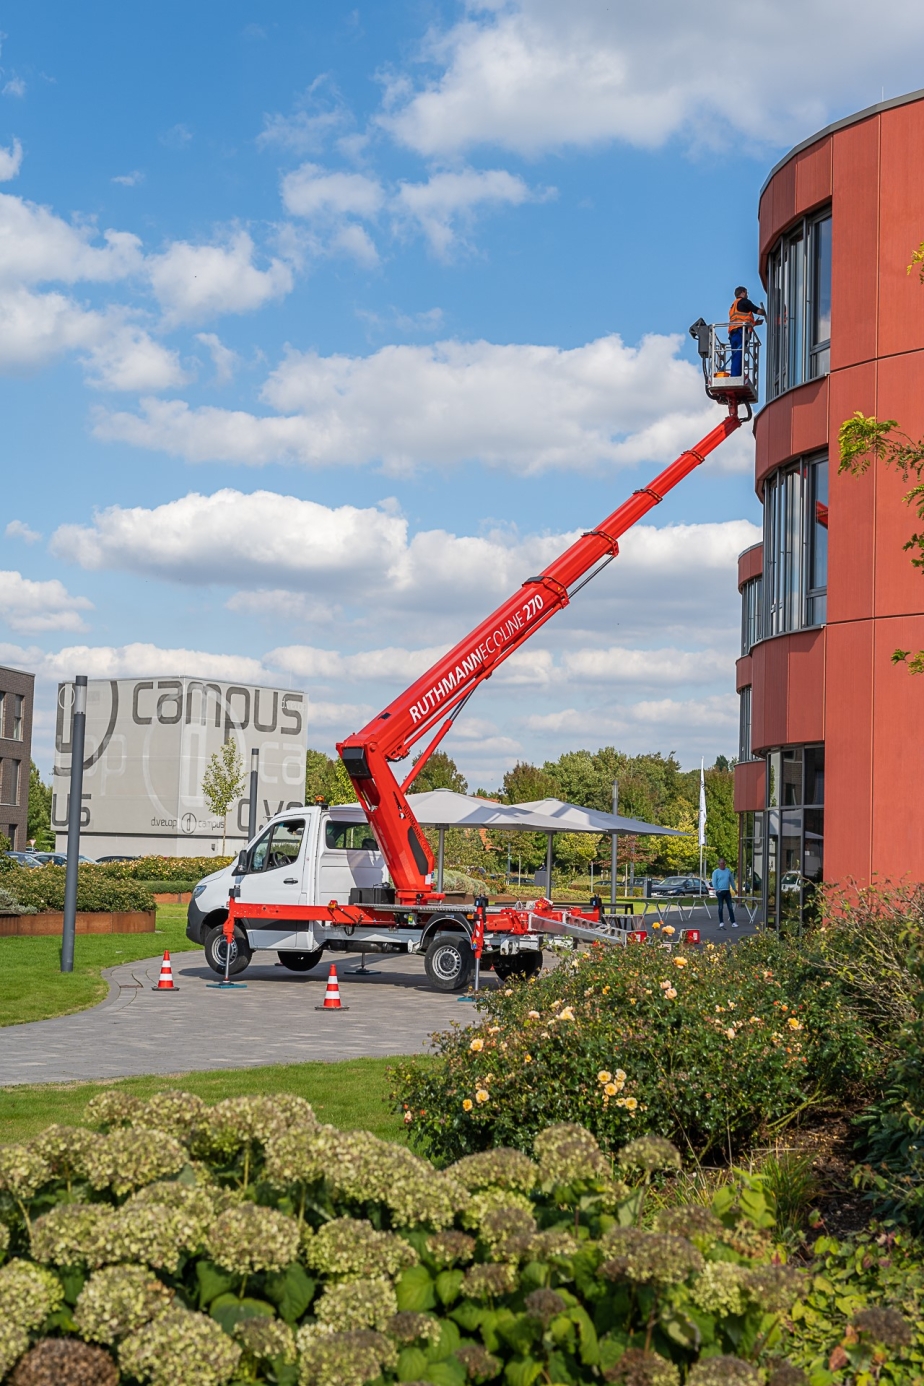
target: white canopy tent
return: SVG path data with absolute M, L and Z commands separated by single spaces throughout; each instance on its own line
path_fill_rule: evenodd
M 443 889 L 445 830 L 450 827 L 488 828 L 545 833 L 547 837 L 546 888 L 551 892 L 553 836 L 557 832 L 574 832 L 608 836 L 633 835 L 680 836 L 680 831 L 567 803 L 554 798 L 513 805 L 461 794 L 445 789 L 408 794 L 408 801 L 419 823 L 438 830 L 437 890 Z M 360 803 L 331 806 L 330 816 L 338 821 L 363 822 L 366 816 Z

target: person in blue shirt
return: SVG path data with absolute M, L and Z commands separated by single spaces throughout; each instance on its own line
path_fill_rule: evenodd
M 734 887 L 734 872 L 727 867 L 725 857 L 720 857 L 716 868 L 712 873 L 711 884 L 716 893 L 718 904 L 719 929 L 724 929 L 725 925 L 723 921 L 723 909 L 727 906 L 729 919 L 731 926 L 737 928 L 732 899 L 732 891 Z

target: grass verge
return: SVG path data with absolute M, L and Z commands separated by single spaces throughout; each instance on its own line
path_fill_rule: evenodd
M 117 1088 L 142 1098 L 166 1090 L 181 1090 L 196 1093 L 209 1103 L 244 1094 L 297 1093 L 312 1104 L 321 1121 L 346 1129 L 364 1128 L 385 1139 L 404 1140 L 403 1120 L 388 1107 L 391 1084 L 387 1070 L 395 1064 L 394 1057 L 353 1059 L 332 1063 L 323 1062 L 128 1078 L 116 1082 L 26 1085 L 0 1089 L 0 1126 L 4 1141 L 15 1142 L 31 1137 L 53 1122 L 71 1126 L 82 1122 L 85 1106 L 93 1096 L 105 1089 Z
M 186 905 L 159 905 L 157 909 L 157 928 L 154 934 L 81 935 L 76 938 L 74 971 L 68 975 L 60 972 L 60 937 L 16 937 L 0 939 L 0 1027 L 68 1014 L 92 1007 L 105 998 L 108 988 L 100 973 L 103 969 L 153 956 L 168 948 L 174 953 L 198 948 L 185 937 Z

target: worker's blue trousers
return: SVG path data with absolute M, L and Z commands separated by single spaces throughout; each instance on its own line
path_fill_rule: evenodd
M 731 330 L 729 334 L 729 342 L 731 349 L 731 356 L 730 375 L 735 378 L 742 375 L 742 361 L 743 353 L 742 349 L 743 329 L 739 327 Z

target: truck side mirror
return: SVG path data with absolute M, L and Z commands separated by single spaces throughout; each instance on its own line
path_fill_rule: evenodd
M 236 864 L 234 868 L 233 875 L 237 876 L 247 874 L 248 870 L 248 853 L 246 849 L 242 849 L 240 853 Z

